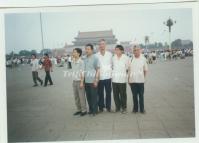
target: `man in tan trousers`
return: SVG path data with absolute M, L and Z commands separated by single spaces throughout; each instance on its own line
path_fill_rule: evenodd
M 73 79 L 73 88 L 75 100 L 75 103 L 77 108 L 77 112 L 74 113 L 74 115 L 78 115 L 83 116 L 87 114 L 86 103 L 85 93 L 84 84 L 84 63 L 82 59 L 81 58 L 82 50 L 78 48 L 75 48 L 73 51 L 73 59 L 71 63 L 72 67 Z

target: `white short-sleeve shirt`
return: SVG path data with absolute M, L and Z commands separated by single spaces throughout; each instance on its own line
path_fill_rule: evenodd
M 112 52 L 107 51 L 106 50 L 104 55 L 103 56 L 100 52 L 96 53 L 97 58 L 99 59 L 100 71 L 100 80 L 111 79 L 112 67 L 112 57 L 113 57 L 111 53 Z
M 39 67 L 39 63 L 38 59 L 34 59 L 34 61 L 32 58 L 31 63 L 31 65 L 32 69 L 31 67 L 32 71 L 38 71 Z
M 129 64 L 129 57 L 124 54 L 122 54 L 122 55 L 119 59 L 117 55 L 114 55 L 112 62 L 113 62 L 112 80 L 112 82 L 117 83 L 126 83 L 127 81 L 127 71 Z
M 130 72 L 129 70 L 130 73 L 129 74 L 129 82 L 132 83 L 143 83 L 145 82 L 144 71 L 148 71 L 148 66 L 146 60 L 146 58 L 145 57 L 141 55 L 139 58 L 135 58 L 134 56 L 129 65 Z

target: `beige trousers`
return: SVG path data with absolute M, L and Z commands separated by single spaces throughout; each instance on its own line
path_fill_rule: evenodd
M 73 90 L 74 94 L 75 102 L 77 109 L 77 111 L 85 112 L 87 111 L 86 106 L 85 90 L 83 87 L 81 90 L 80 85 L 80 81 L 73 81 Z

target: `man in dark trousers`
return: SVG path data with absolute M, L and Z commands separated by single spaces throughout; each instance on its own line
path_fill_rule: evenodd
M 98 88 L 98 93 L 99 99 L 98 104 L 99 108 L 99 112 L 103 112 L 103 111 L 105 107 L 108 112 L 111 112 L 111 81 L 112 63 L 112 53 L 106 50 L 106 41 L 103 39 L 102 38 L 99 42 L 99 52 L 95 54 L 98 58 L 100 66 L 100 74 Z M 104 88 L 105 89 L 106 96 L 104 101 Z
M 134 113 L 138 112 L 139 109 L 141 113 L 145 113 L 144 104 L 144 85 L 146 74 L 148 70 L 147 61 L 146 63 L 146 58 L 141 54 L 141 50 L 138 44 L 133 47 L 133 52 L 134 56 L 129 65 L 129 74 L 128 78 L 131 89 L 133 96 L 133 101 L 134 105 L 133 110 L 132 112 Z
M 50 62 L 49 55 L 48 54 L 44 54 L 44 56 L 43 67 L 46 73 L 45 80 L 44 88 L 45 87 L 46 87 L 48 83 L 49 80 L 51 86 L 52 85 L 53 85 L 52 79 L 51 78 L 50 71 L 53 72 L 52 65 L 51 60 Z
M 97 88 L 99 79 L 99 63 L 98 59 L 93 53 L 93 51 L 94 49 L 92 44 L 87 44 L 85 48 L 86 56 L 84 61 L 85 65 L 85 69 L 84 67 L 85 73 L 85 89 L 88 103 L 89 107 L 89 114 L 95 116 L 97 114 L 98 110 Z
M 36 54 L 32 54 L 32 56 L 31 63 L 30 63 L 32 71 L 32 75 L 34 83 L 33 87 L 34 85 L 34 87 L 38 86 L 37 80 L 38 81 L 39 81 L 42 86 L 43 82 L 39 77 L 38 75 L 39 63 L 38 59 L 36 58 Z
M 127 76 L 127 72 L 129 61 L 129 57 L 124 54 L 124 47 L 121 45 L 116 45 L 115 50 L 115 54 L 112 60 L 113 65 L 112 76 L 112 77 L 113 95 L 115 103 L 116 110 L 114 111 L 117 112 L 121 111 L 122 114 L 126 114 L 127 112 L 127 95 L 126 90 Z

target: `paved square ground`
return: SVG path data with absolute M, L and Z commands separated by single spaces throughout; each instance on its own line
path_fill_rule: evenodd
M 64 67 L 55 68 L 52 74 L 54 85 L 47 87 L 32 87 L 31 68 L 28 66 L 23 66 L 13 69 L 7 69 L 7 92 L 8 114 L 8 132 L 9 142 L 36 141 L 56 141 L 89 140 L 101 140 L 124 139 L 161 138 L 194 137 L 195 135 L 194 97 L 193 68 L 193 59 L 190 57 L 185 59 L 181 59 L 174 61 L 159 61 L 155 64 L 149 65 L 149 71 L 145 87 L 145 104 L 146 114 L 132 114 L 132 95 L 129 86 L 127 86 L 128 114 L 114 113 L 108 113 L 106 112 L 99 114 L 95 117 L 86 116 L 84 117 L 74 117 L 73 114 L 76 110 L 73 97 L 71 77 L 64 77 L 64 72 L 68 69 Z M 44 80 L 44 71 L 40 71 L 39 74 Z M 113 99 L 112 101 L 112 109 L 115 109 Z

